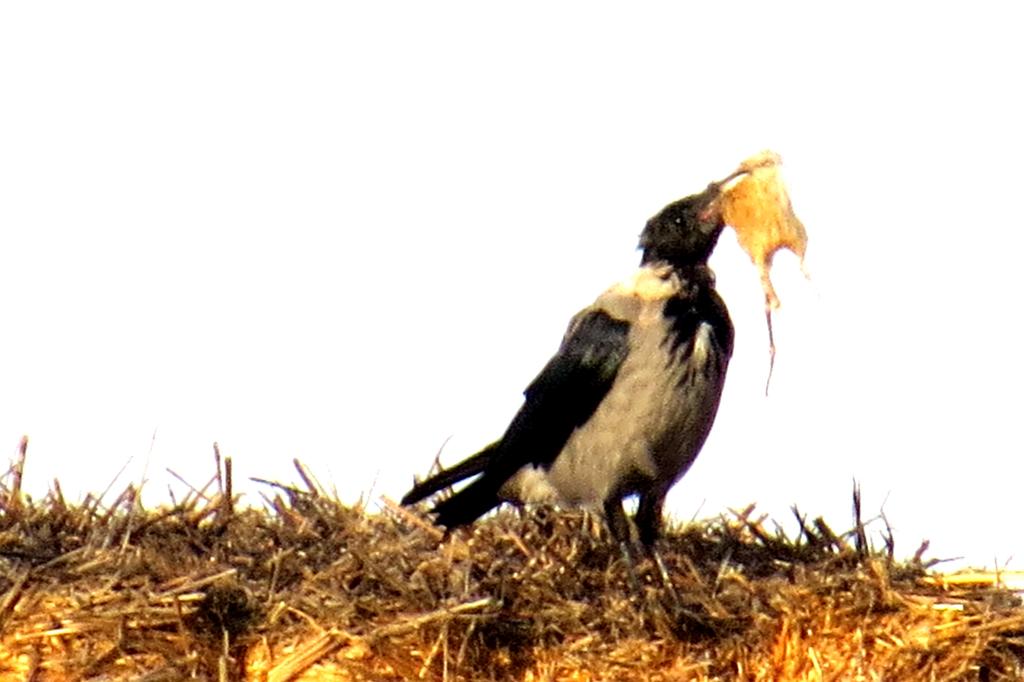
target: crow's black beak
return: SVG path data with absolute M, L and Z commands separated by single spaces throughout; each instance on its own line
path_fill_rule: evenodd
M 715 216 L 721 215 L 721 203 L 725 187 L 729 183 L 739 177 L 750 173 L 750 169 L 740 168 L 719 181 L 710 183 L 706 189 L 706 193 L 712 195 L 702 213 L 702 218 L 708 220 Z
M 747 174 L 751 171 L 745 168 L 740 168 L 721 180 L 712 184 L 713 186 L 717 186 L 719 190 L 723 189 L 726 184 L 739 177 Z

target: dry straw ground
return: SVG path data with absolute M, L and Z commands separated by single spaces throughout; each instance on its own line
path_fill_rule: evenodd
M 387 505 L 375 515 L 337 502 L 299 466 L 300 488 L 268 483 L 265 508 L 241 507 L 231 493 L 230 462 L 218 463 L 218 475 L 202 490 L 193 490 L 175 506 L 144 510 L 131 488 L 109 503 L 92 497 L 74 506 L 64 500 L 57 485 L 45 499 L 31 502 L 20 492 L 21 459 L 0 482 L 0 680 L 450 680 L 957 680 L 1021 679 L 1024 674 L 1024 610 L 1018 598 L 991 575 L 946 578 L 930 573 L 919 558 L 896 562 L 881 530 L 880 550 L 872 550 L 859 519 L 850 533 L 835 533 L 821 520 L 805 521 L 799 537 L 787 538 L 748 510 L 671 529 L 662 549 L 685 608 L 671 616 L 650 565 L 640 565 L 644 596 L 632 595 L 618 554 L 596 522 L 579 513 L 539 510 L 526 516 L 509 509 L 445 540 L 422 514 Z

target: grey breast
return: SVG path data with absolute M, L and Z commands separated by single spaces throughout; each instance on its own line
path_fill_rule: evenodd
M 682 284 L 670 269 L 648 267 L 602 294 L 588 310 L 599 309 L 630 323 L 629 351 L 608 394 L 588 421 L 574 431 L 549 470 L 526 466 L 510 480 L 502 493 L 526 503 L 562 503 L 597 507 L 606 500 L 656 488 L 666 490 L 687 470 L 703 443 L 718 402 L 721 385 L 720 375 L 688 369 L 694 363 L 701 363 L 714 351 L 710 325 L 701 325 L 694 339 L 675 348 L 665 341 L 672 330 L 663 313 L 666 300 L 678 294 Z

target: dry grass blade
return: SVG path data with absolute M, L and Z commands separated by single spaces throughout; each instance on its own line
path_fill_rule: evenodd
M 384 513 L 372 515 L 330 497 L 302 466 L 300 487 L 273 483 L 273 504 L 259 509 L 232 506 L 228 468 L 222 468 L 215 495 L 198 489 L 174 507 L 146 510 L 128 493 L 107 509 L 91 498 L 77 506 L 54 494 L 38 502 L 20 498 L 18 514 L 0 508 L 0 679 L 169 679 L 310 680 L 734 679 L 1016 679 L 1024 664 L 1024 609 L 1011 589 L 1018 574 L 939 576 L 926 573 L 920 560 L 902 564 L 872 549 L 859 509 L 852 530 L 838 533 L 821 518 L 809 523 L 795 510 L 802 532 L 792 541 L 751 506 L 733 515 L 683 525 L 667 534 L 660 552 L 682 603 L 677 619 L 637 605 L 629 589 L 619 553 L 582 513 L 540 509 L 524 514 L 508 509 L 444 539 L 423 515 L 384 501 Z M 658 568 L 649 562 L 638 567 L 649 604 L 661 600 Z M 0 500 L 11 503 L 14 480 L 0 477 Z
M 294 651 L 271 668 L 268 672 L 266 678 L 267 682 L 288 682 L 335 650 L 341 647 L 348 639 L 347 634 L 333 630 L 321 634 L 309 642 Z

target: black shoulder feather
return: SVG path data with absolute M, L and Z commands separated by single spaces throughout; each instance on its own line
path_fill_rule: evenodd
M 575 429 L 587 421 L 607 394 L 628 352 L 629 323 L 615 318 L 601 310 L 592 310 L 577 316 L 559 350 L 525 391 L 525 401 L 501 440 L 490 452 L 481 476 L 469 485 L 435 507 L 438 523 L 450 528 L 469 523 L 499 504 L 498 493 L 502 485 L 520 469 L 528 465 L 550 467 Z

